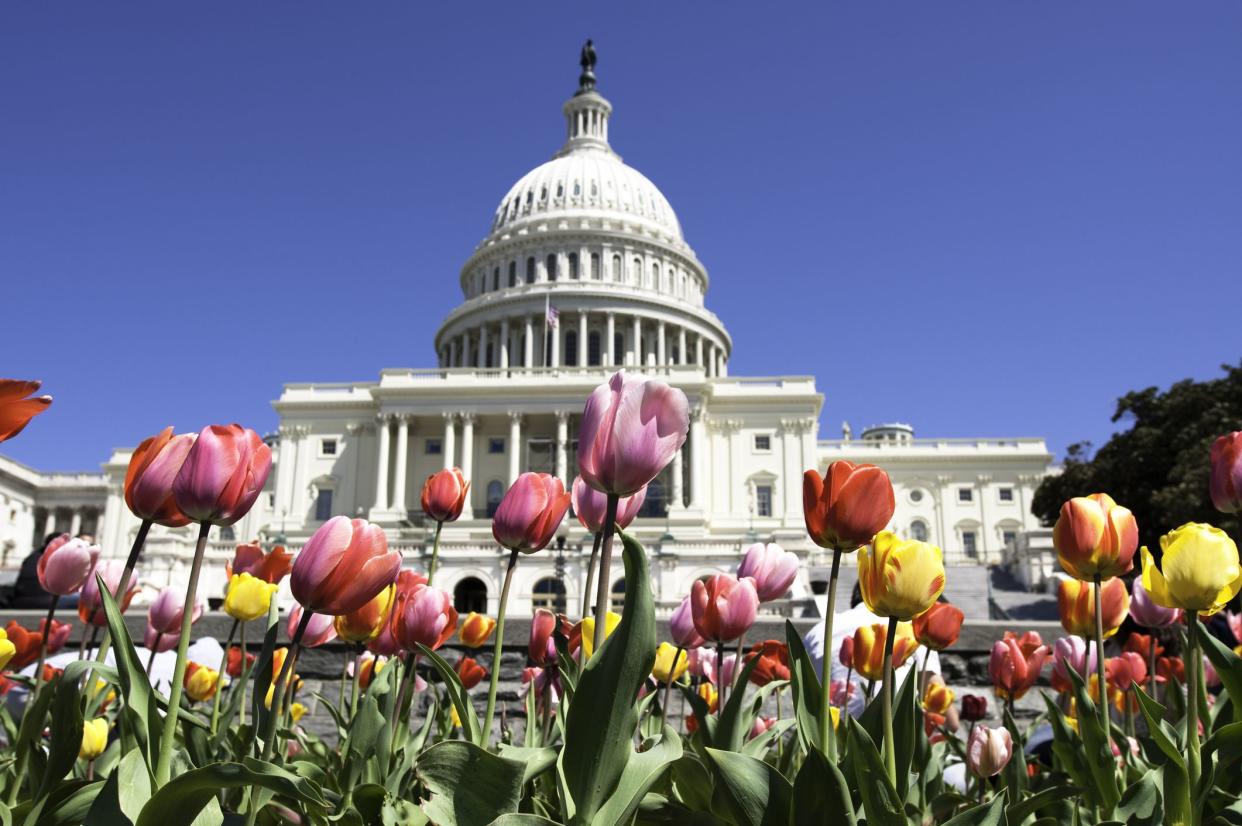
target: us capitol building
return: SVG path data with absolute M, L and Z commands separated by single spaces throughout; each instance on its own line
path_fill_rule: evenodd
M 492 539 L 489 519 L 511 481 L 522 471 L 547 471 L 572 484 L 579 419 L 587 394 L 617 368 L 657 377 L 684 390 L 691 404 L 691 428 L 684 450 L 649 488 L 645 506 L 632 528 L 650 551 L 658 605 L 667 610 L 679 603 L 695 578 L 735 567 L 748 543 L 771 540 L 808 558 L 783 610 L 811 613 L 827 582 L 826 556 L 805 537 L 801 499 L 802 471 L 841 459 L 879 464 L 890 473 L 897 491 L 893 530 L 940 545 L 950 569 L 948 591 L 983 587 L 986 566 L 1039 525 L 1028 506 L 1041 477 L 1056 470 L 1042 438 L 924 439 L 905 424 L 886 424 L 824 440 L 817 435 L 823 399 L 812 376 L 732 376 L 729 371 L 733 342 L 723 322 L 707 307 L 708 271 L 687 242 L 671 204 L 650 180 L 623 161 L 610 145 L 611 104 L 595 89 L 594 50 L 587 44 L 578 91 L 562 106 L 567 135 L 558 152 L 513 183 L 491 214 L 489 231 L 460 268 L 461 303 L 447 314 L 434 337 L 435 367 L 384 370 L 374 379 L 342 384 L 288 384 L 274 403 L 281 425 L 269 438 L 276 464 L 254 511 L 230 530 L 213 532 L 201 593 L 220 596 L 235 543 L 256 537 L 298 548 L 329 516 L 363 516 L 384 526 L 410 566 L 426 568 L 433 526 L 420 512 L 419 493 L 428 474 L 459 465 L 473 485 L 460 521 L 445 526 L 437 584 L 453 593 L 459 610 L 496 611 L 505 558 Z M 0 568 L 12 574 L 24 556 L 52 530 L 94 534 L 108 556 L 125 557 L 139 525 L 123 505 L 122 484 L 131 449 L 115 451 L 99 473 L 42 473 L 0 456 Z M 519 614 L 541 604 L 579 614 L 591 536 L 570 516 L 549 549 L 523 559 L 515 574 L 512 609 Z M 140 579 L 153 587 L 185 581 L 193 548 L 192 530 L 154 528 L 148 541 Z M 623 603 L 623 580 L 617 580 L 613 599 Z

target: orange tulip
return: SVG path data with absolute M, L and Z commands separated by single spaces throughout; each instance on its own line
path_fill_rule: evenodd
M 961 609 L 949 603 L 937 602 L 922 614 L 914 618 L 912 625 L 915 636 L 919 643 L 933 650 L 941 651 L 955 644 L 959 637 L 965 614 Z
M 493 632 L 496 626 L 496 621 L 487 615 L 471 612 L 464 619 L 459 629 L 459 638 L 464 645 L 471 648 L 478 648 L 485 644 Z
M 456 664 L 455 671 L 461 682 L 464 688 L 468 690 L 478 685 L 487 675 L 487 670 L 478 664 L 477 661 L 469 657 L 464 657 Z
M 230 579 L 234 573 L 247 573 L 270 584 L 278 584 L 292 571 L 293 555 L 280 545 L 274 546 L 270 552 L 265 554 L 259 542 L 237 544 L 234 559 L 226 564 L 226 574 Z
M 440 523 L 456 521 L 462 512 L 470 486 L 461 469 L 455 467 L 439 471 L 429 476 L 424 484 L 421 495 L 421 506 L 424 513 L 428 518 Z
M 887 624 L 878 624 L 859 626 L 854 635 L 854 669 L 862 676 L 869 680 L 878 681 L 883 680 L 883 654 L 887 638 Z M 909 622 L 898 622 L 892 653 L 892 669 L 900 668 L 919 647 Z
M 750 681 L 758 686 L 764 686 L 775 680 L 790 680 L 789 656 L 788 645 L 775 640 L 768 640 L 763 642 L 755 644 L 750 650 L 748 658 L 758 658 L 758 661 L 750 676 Z
M 21 432 L 33 417 L 46 410 L 52 401 L 52 397 L 47 395 L 36 397 L 31 396 L 41 387 L 41 382 L 10 379 L 0 379 L 0 443 L 12 438 Z
M 868 543 L 887 525 L 895 510 L 895 501 L 891 482 L 886 472 L 876 466 L 867 464 L 855 465 L 843 459 L 830 464 L 822 479 L 815 469 L 804 472 L 803 487 L 804 517 L 809 537 L 819 546 L 845 552 L 851 552 Z
M 1095 633 L 1094 584 L 1080 580 L 1062 579 L 1058 593 L 1058 606 L 1062 625 L 1069 634 L 1093 639 Z M 1101 593 L 1104 637 L 1108 638 L 1115 634 L 1129 612 L 1130 593 L 1121 579 L 1113 578 L 1103 584 Z
M 1003 639 L 994 643 L 989 662 L 989 673 L 997 696 L 1001 698 L 1012 697 L 1015 701 L 1025 695 L 1038 679 L 1043 667 L 1051 656 L 1051 652 L 1036 632 L 1028 632 L 1019 637 L 1010 632 L 1006 632 Z
M 955 697 L 954 692 L 944 684 L 943 679 L 938 675 L 933 675 L 929 680 L 922 699 L 922 704 L 925 711 L 939 715 L 944 715 L 952 705 Z
M 126 505 L 139 519 L 152 521 L 168 527 L 179 527 L 189 524 L 190 518 L 183 514 L 173 496 L 172 485 L 196 439 L 196 434 L 174 435 L 171 426 L 141 442 L 132 455 L 127 468 L 123 488 Z
M 1133 569 L 1133 558 L 1138 546 L 1138 528 L 1134 515 L 1103 492 L 1086 497 L 1074 497 L 1063 504 L 1053 532 L 1053 542 L 1062 566 L 1070 575 L 1080 580 L 1091 581 L 1097 576 L 1102 580 L 1125 574 Z

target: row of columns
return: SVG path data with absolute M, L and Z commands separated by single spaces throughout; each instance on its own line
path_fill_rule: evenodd
M 69 526 L 67 532 L 70 536 L 77 536 L 82 533 L 84 523 L 90 525 L 93 535 L 98 535 L 101 531 L 104 520 L 102 511 L 96 507 L 81 507 L 68 506 L 64 507 L 50 507 L 41 509 L 45 512 L 42 526 L 43 530 L 41 535 L 36 538 L 39 543 L 48 535 L 56 531 L 59 521 L 58 514 L 69 513 Z
M 510 369 L 511 365 L 510 352 L 514 337 L 521 338 L 523 356 L 520 366 L 540 366 L 561 367 L 563 359 L 561 351 L 564 334 L 577 321 L 576 366 L 589 366 L 590 312 L 580 312 L 572 316 L 567 313 L 560 315 L 558 328 L 551 329 L 549 352 L 544 353 L 542 345 L 536 350 L 536 337 L 544 334 L 544 322 L 529 314 L 519 318 L 517 334 L 511 335 L 510 319 L 501 319 L 494 347 L 494 365 L 488 357 L 488 346 L 493 333 L 490 324 L 463 332 L 450 340 L 441 356 L 442 366 Z M 709 377 L 727 376 L 727 361 L 724 349 L 712 340 L 676 324 L 675 350 L 668 340 L 673 337 L 663 320 L 655 322 L 655 345 L 643 352 L 644 322 L 643 316 L 635 315 L 630 318 L 631 331 L 620 353 L 614 352 L 618 327 L 616 313 L 607 312 L 603 328 L 595 331 L 601 335 L 599 359 L 604 366 L 657 366 L 693 364 L 704 365 Z M 692 336 L 694 340 L 694 360 L 689 360 L 689 341 Z M 539 365 L 534 364 L 537 351 L 540 358 Z

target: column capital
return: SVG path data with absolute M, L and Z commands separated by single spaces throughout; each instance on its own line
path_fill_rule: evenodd
M 455 423 L 460 414 L 450 411 L 441 412 L 441 415 L 446 424 L 451 424 Z
M 521 411 L 508 411 L 508 416 L 510 423 L 519 425 L 523 423 L 524 415 Z
M 380 412 L 376 414 L 376 419 L 377 423 L 383 425 L 390 424 L 395 418 L 396 414 L 389 412 Z
M 554 414 L 558 425 L 567 423 L 572 413 L 566 410 L 557 410 Z
M 708 415 L 706 409 L 703 405 L 697 405 L 691 408 L 690 407 L 689 415 L 692 422 L 704 423 L 708 420 Z
M 475 412 L 464 412 L 463 413 L 457 414 L 462 424 L 473 427 L 477 423 L 478 418 Z
M 984 485 L 989 484 L 992 480 L 992 476 L 985 474 L 981 474 L 976 477 L 976 482 L 980 485 Z

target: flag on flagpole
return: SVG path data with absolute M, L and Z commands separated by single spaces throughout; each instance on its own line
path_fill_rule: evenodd
M 548 328 L 555 330 L 558 326 L 559 310 L 550 305 L 550 298 L 545 297 L 545 318 Z

